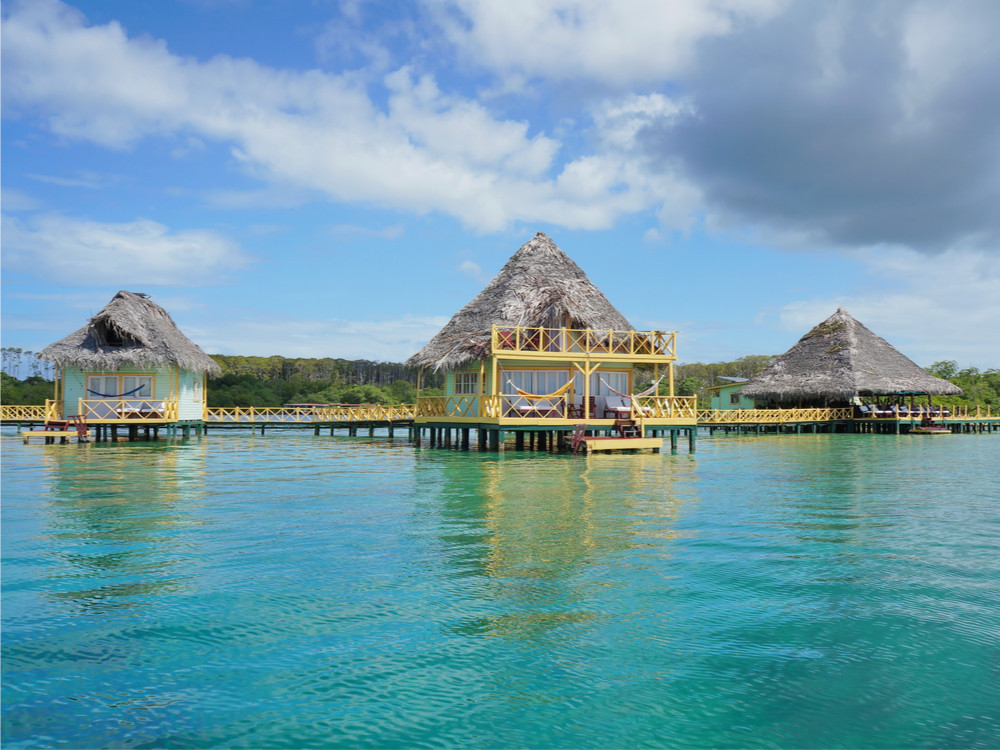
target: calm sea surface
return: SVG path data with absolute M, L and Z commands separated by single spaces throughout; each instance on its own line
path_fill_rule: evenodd
M 2 735 L 4 747 L 454 747 L 607 748 L 658 747 L 937 748 L 1000 747 L 1000 436 L 838 436 L 702 437 L 695 453 L 583 457 L 509 452 L 505 456 L 413 448 L 403 440 L 314 436 L 310 433 L 220 433 L 182 443 L 26 446 L 10 431 L 2 436 Z

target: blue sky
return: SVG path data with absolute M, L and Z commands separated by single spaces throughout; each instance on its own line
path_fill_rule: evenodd
M 963 366 L 1000 367 L 1000 51 L 1000 4 L 989 1 L 784 2 L 780 0 L 630 0 L 480 0 L 259 2 L 254 0 L 4 2 L 2 41 L 2 344 L 36 351 L 79 327 L 120 289 L 147 292 L 208 353 L 403 360 L 422 346 L 538 230 L 551 235 L 637 328 L 678 330 L 681 362 L 729 360 L 748 354 L 780 354 L 840 305 L 921 365 L 952 358 Z

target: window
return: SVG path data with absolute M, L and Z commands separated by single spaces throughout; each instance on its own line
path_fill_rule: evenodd
M 480 389 L 479 386 L 479 372 L 456 372 L 454 375 L 454 393 L 457 395 L 463 395 L 478 394 Z
M 629 395 L 629 373 L 625 371 L 597 371 L 590 376 L 590 396 L 603 396 L 614 395 L 611 389 Z M 582 396 L 584 392 L 583 387 L 582 375 L 577 372 L 575 386 L 576 396 Z
M 153 375 L 87 375 L 87 400 L 127 398 L 140 399 L 153 398 Z
M 501 394 L 515 394 L 518 389 L 534 395 L 545 395 L 553 393 L 569 381 L 569 372 L 564 370 L 505 370 L 500 373 L 501 381 Z
M 738 392 L 731 392 L 730 395 L 730 405 L 740 405 L 741 401 L 741 394 Z
M 193 387 L 192 391 L 193 393 L 193 401 L 199 402 L 202 401 L 202 380 L 200 377 L 196 377 L 192 382 Z

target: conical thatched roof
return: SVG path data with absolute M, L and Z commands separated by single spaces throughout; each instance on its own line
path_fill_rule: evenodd
M 165 310 L 151 301 L 146 294 L 119 291 L 106 306 L 83 327 L 65 338 L 48 346 L 38 354 L 40 358 L 85 369 L 108 372 L 117 370 L 124 366 L 149 367 L 176 365 L 183 369 L 217 376 L 222 373 L 219 365 L 181 332 Z
M 545 234 L 539 233 L 519 249 L 483 291 L 457 313 L 427 345 L 407 361 L 409 366 L 452 369 L 470 360 L 483 359 L 489 355 L 491 326 L 561 327 L 565 318 L 570 319 L 569 327 L 620 330 L 632 330 L 631 324 L 618 312 L 578 266 Z
M 751 398 L 783 401 L 820 399 L 846 401 L 859 395 L 917 394 L 946 395 L 962 393 L 961 389 L 946 381 L 932 376 L 884 340 L 873 333 L 841 307 L 834 314 L 808 332 L 792 348 L 743 386 L 740 392 Z

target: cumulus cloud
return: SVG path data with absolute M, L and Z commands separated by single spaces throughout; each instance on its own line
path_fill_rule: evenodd
M 171 231 L 157 222 L 142 219 L 129 223 L 114 224 L 68 218 L 52 214 L 42 214 L 24 220 L 4 216 L 2 227 L 4 243 L 3 266 L 5 270 L 34 274 L 56 283 L 125 286 L 191 286 L 218 283 L 234 270 L 246 265 L 248 260 L 235 243 L 214 231 L 204 230 Z
M 629 185 L 629 176 L 607 159 L 587 157 L 571 161 L 553 178 L 559 143 L 521 121 L 496 118 L 478 102 L 443 93 L 431 75 L 416 75 L 405 67 L 384 76 L 385 108 L 377 108 L 356 75 L 274 70 L 250 61 L 219 56 L 205 62 L 173 55 L 162 41 L 130 38 L 117 22 L 91 27 L 80 14 L 52 0 L 17 5 L 3 25 L 4 107 L 43 115 L 52 131 L 67 138 L 89 140 L 111 148 L 129 149 L 151 135 L 231 144 L 233 159 L 254 176 L 294 189 L 318 191 L 337 201 L 362 202 L 420 213 L 439 211 L 456 217 L 467 225 L 482 230 L 496 230 L 516 221 L 542 220 L 578 228 L 608 228 L 621 215 L 650 205 L 647 187 Z
M 669 228 L 689 226 L 692 209 L 704 215 L 709 229 L 755 226 L 768 241 L 805 248 L 904 245 L 927 252 L 973 246 L 992 253 L 1000 238 L 1000 86 L 1000 51 L 993 38 L 1000 25 L 1000 6 L 990 0 L 805 3 L 693 0 L 671 3 L 641 0 L 611 4 L 597 0 L 523 0 L 498 4 L 489 0 L 446 0 L 431 4 L 446 35 L 465 58 L 494 75 L 508 94 L 527 81 L 547 93 L 569 85 L 578 97 L 597 94 L 592 135 L 602 146 L 566 167 L 562 188 L 579 178 L 594 191 L 609 190 L 610 161 L 621 167 L 614 177 L 646 206 L 661 205 L 661 222 Z M 579 202 L 588 194 L 580 190 L 561 194 Z
M 784 3 L 780 0 L 689 0 L 666 2 L 659 0 L 631 0 L 623 3 L 600 0 L 454 0 L 432 4 L 448 38 L 469 60 L 498 75 L 517 79 L 580 80 L 616 87 L 658 84 L 690 65 L 701 40 L 726 35 L 745 24 L 773 15 Z
M 348 359 L 363 358 L 381 361 L 403 361 L 417 351 L 448 322 L 446 317 L 406 316 L 395 320 L 370 321 L 295 319 L 236 319 L 223 329 L 201 326 L 196 322 L 186 325 L 185 332 L 205 350 L 212 353 L 268 356 L 277 353 L 290 357 L 327 357 L 331 352 Z
M 722 39 L 705 40 L 691 68 L 680 79 L 692 116 L 665 115 L 638 134 L 650 159 L 698 186 L 719 223 L 756 225 L 815 244 L 847 246 L 903 245 L 932 253 L 960 245 L 993 251 L 1000 240 L 1000 86 L 1000 50 L 989 36 L 1000 26 L 1000 5 L 990 2 L 932 3 L 919 2 L 877 3 L 797 3 L 780 15 Z
M 479 98 L 453 93 L 417 62 L 434 65 L 427 54 L 400 67 L 378 52 L 358 53 L 368 68 L 340 73 L 286 71 L 223 56 L 202 60 L 174 55 L 163 41 L 131 37 L 117 22 L 91 26 L 81 14 L 53 0 L 13 4 L 3 25 L 4 112 L 42 117 L 53 134 L 128 150 L 150 136 L 171 139 L 179 153 L 209 145 L 229 147 L 233 161 L 264 185 L 260 189 L 211 193 L 224 206 L 268 205 L 316 196 L 422 214 L 440 211 L 481 232 L 538 221 L 574 229 L 608 229 L 625 216 L 651 211 L 661 224 L 646 234 L 651 241 L 704 220 L 706 228 L 754 226 L 776 241 L 806 247 L 903 245 L 929 253 L 960 247 L 992 252 L 1000 238 L 1000 86 L 1000 49 L 989 35 L 1000 25 L 1000 6 L 990 0 L 802 3 L 779 0 L 635 0 L 610 4 L 601 0 L 429 0 L 400 12 L 383 35 L 360 25 L 363 5 L 349 2 L 316 43 L 321 46 L 356 28 L 369 40 L 425 35 L 428 47 L 474 64 L 518 111 L 516 81 L 530 81 L 540 99 L 551 94 L 576 124 L 561 140 L 528 120 L 502 115 Z
M 828 299 L 803 300 L 788 304 L 779 311 L 780 327 L 797 337 L 802 335 L 842 306 L 874 332 L 887 340 L 920 365 L 927 366 L 936 360 L 947 359 L 992 366 L 993 353 L 1000 349 L 1000 256 L 959 249 L 947 250 L 939 256 L 929 256 L 907 248 L 894 247 L 863 250 L 855 253 L 874 279 L 892 279 L 896 290 L 876 295 L 860 293 Z

